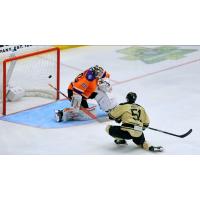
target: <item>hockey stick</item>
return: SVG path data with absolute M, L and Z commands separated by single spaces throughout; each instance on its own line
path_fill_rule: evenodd
M 91 118 L 98 121 L 99 123 L 99 121 L 96 116 L 97 115 L 95 115 L 86 109 L 82 107 L 79 109 L 81 110 Z M 62 92 L 56 88 L 51 84 L 49 83 L 48 85 L 52 88 L 57 91 L 67 99 L 70 100 L 68 96 L 67 96 Z
M 189 135 L 192 131 L 192 129 L 191 129 L 185 133 L 181 135 L 177 135 L 172 133 L 157 129 L 150 127 L 147 128 L 149 129 L 160 132 L 170 135 L 181 138 L 183 138 Z

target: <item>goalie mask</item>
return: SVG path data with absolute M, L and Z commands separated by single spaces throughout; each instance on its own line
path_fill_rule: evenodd
M 95 65 L 95 66 L 91 68 L 93 73 L 96 78 L 101 78 L 102 77 L 104 73 L 104 69 L 100 66 L 99 65 Z
M 130 103 L 135 103 L 135 102 L 137 98 L 137 94 L 133 92 L 129 92 L 126 97 L 127 102 Z

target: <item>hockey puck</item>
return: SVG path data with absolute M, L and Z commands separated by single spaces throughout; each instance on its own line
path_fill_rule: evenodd
M 48 78 L 52 78 L 52 75 L 49 75 Z

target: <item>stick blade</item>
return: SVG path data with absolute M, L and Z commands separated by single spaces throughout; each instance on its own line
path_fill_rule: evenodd
M 192 129 L 189 130 L 189 131 L 179 137 L 183 138 L 189 135 L 192 131 Z

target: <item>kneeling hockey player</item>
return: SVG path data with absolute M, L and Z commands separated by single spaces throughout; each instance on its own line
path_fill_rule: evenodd
M 93 67 L 91 67 L 82 73 L 77 76 L 73 82 L 69 84 L 68 91 L 68 96 L 71 102 L 71 108 L 56 111 L 56 119 L 58 122 L 63 121 L 61 120 L 66 121 L 72 119 L 76 120 L 80 120 L 80 116 L 77 114 L 83 115 L 85 114 L 80 110 L 80 106 L 91 111 L 89 107 L 88 106 L 87 100 L 90 99 L 95 99 L 102 110 L 107 112 L 110 108 L 111 109 L 117 105 L 114 99 L 108 97 L 107 92 L 111 92 L 112 89 L 110 84 L 106 81 L 103 79 L 111 77 L 110 76 L 110 74 L 104 70 L 101 66 L 96 65 Z
M 143 132 L 149 125 L 149 118 L 144 108 L 141 106 L 135 103 L 137 97 L 136 93 L 130 92 L 129 92 L 126 97 L 127 101 L 126 103 L 122 103 L 117 106 L 108 113 L 109 117 L 109 119 L 114 120 L 118 123 L 122 123 L 121 126 L 117 126 L 109 125 L 106 128 L 106 132 L 111 136 L 115 138 L 114 142 L 117 144 L 127 144 L 126 140 L 130 140 L 130 139 L 137 145 L 143 148 L 143 149 L 156 152 L 156 151 L 160 152 L 164 149 L 160 146 L 157 147 L 149 145 L 146 141 Z

